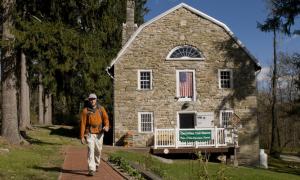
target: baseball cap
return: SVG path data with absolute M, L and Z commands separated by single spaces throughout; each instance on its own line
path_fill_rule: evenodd
M 97 98 L 96 94 L 92 93 L 91 95 L 90 93 L 88 99 L 97 99 Z

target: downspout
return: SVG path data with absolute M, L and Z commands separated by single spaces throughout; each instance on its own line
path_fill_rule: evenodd
M 113 138 L 112 136 L 113 140 L 112 145 L 115 146 L 115 99 L 114 90 L 115 84 L 114 77 L 109 71 L 112 67 L 113 66 L 109 66 L 105 69 L 110 78 L 113 79 Z

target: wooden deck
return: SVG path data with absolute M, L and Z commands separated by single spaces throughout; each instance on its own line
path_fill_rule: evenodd
M 233 129 L 213 127 L 214 128 L 206 128 L 184 129 L 155 129 L 154 138 L 154 144 L 149 151 L 154 154 L 167 154 L 190 153 L 195 153 L 199 152 L 206 153 L 217 153 L 229 155 L 233 155 L 235 147 L 234 142 L 236 143 L 237 150 L 239 149 L 237 141 L 235 141 L 235 135 Z
M 196 148 L 194 147 L 190 147 L 172 148 L 157 148 L 151 147 L 150 152 L 153 154 L 174 154 L 191 153 L 196 153 L 200 152 L 205 153 L 219 153 L 223 154 L 232 155 L 234 154 L 234 147 L 232 146 L 228 146 L 224 147 L 220 147 L 216 148 L 212 147 L 200 147 Z M 238 147 L 237 150 L 239 149 Z

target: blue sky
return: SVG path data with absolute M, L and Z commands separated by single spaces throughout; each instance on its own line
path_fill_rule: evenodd
M 202 0 L 148 0 L 146 6 L 151 10 L 145 17 L 145 22 L 157 16 L 171 8 L 183 2 L 204 13 L 226 24 L 235 35 L 249 50 L 259 61 L 262 66 L 266 67 L 272 64 L 273 53 L 272 42 L 272 33 L 261 32 L 257 27 L 257 22 L 263 22 L 267 15 L 265 0 Z M 300 36 L 287 37 L 280 35 L 278 48 L 282 51 L 292 53 L 296 52 L 300 53 Z M 299 27 L 300 23 L 298 23 Z

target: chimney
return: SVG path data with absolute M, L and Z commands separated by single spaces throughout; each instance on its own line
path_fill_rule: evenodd
M 122 46 L 126 43 L 131 36 L 136 30 L 137 28 L 137 24 L 134 23 L 134 19 L 135 1 L 133 0 L 127 0 L 126 15 L 126 23 L 123 23 L 122 38 Z

